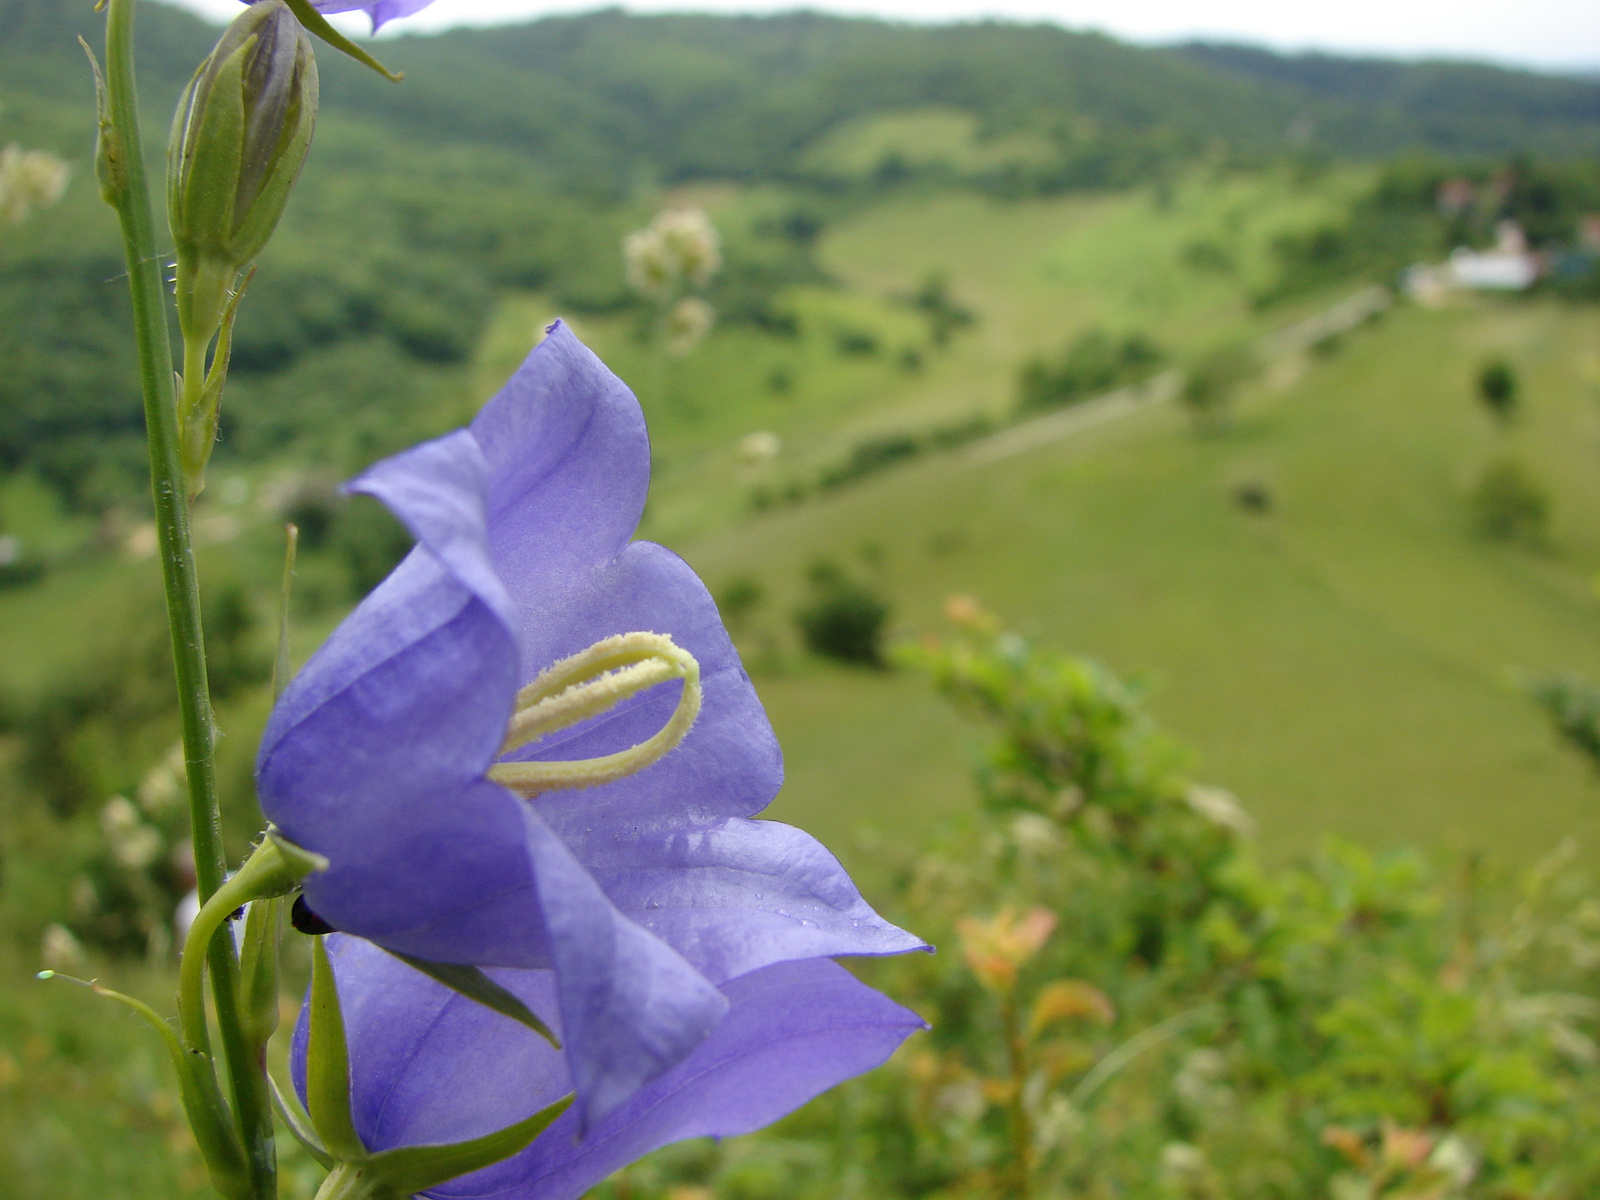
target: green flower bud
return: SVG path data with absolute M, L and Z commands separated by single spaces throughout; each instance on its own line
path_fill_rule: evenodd
M 177 302 L 184 338 L 210 339 L 222 322 L 238 273 L 257 258 L 279 221 L 310 144 L 317 110 L 318 78 L 311 41 L 283 0 L 256 0 L 231 24 L 188 86 L 176 113 L 169 147 L 168 180 L 169 219 L 177 251 Z

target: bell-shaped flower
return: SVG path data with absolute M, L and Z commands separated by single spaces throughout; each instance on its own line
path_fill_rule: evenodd
M 925 945 L 874 914 L 835 859 L 809 835 L 781 823 L 753 820 L 781 785 L 781 758 L 772 730 L 704 586 L 682 560 L 656 544 L 629 541 L 646 499 L 650 454 L 641 411 L 628 389 L 559 322 L 470 426 L 381 462 L 349 486 L 384 501 L 415 535 L 417 547 L 333 634 L 283 694 L 264 735 L 256 772 L 263 811 L 288 839 L 332 863 L 305 883 L 305 902 L 327 924 L 420 960 L 550 970 L 580 1107 L 596 1120 L 687 1056 L 718 1025 L 729 1003 L 720 985 L 774 964 L 837 955 L 897 953 Z
M 364 12 L 369 16 L 374 34 L 388 21 L 412 15 L 429 6 L 434 0 L 310 0 L 311 6 L 324 14 L 333 14 L 349 12 Z M 255 0 L 244 0 L 246 4 Z
M 618 1168 L 669 1142 L 700 1136 L 732 1136 L 761 1128 L 839 1082 L 880 1065 L 923 1021 L 825 958 L 773 964 L 722 984 L 729 1011 L 717 1027 L 689 1056 L 589 1128 L 581 1131 L 577 1112 L 568 1110 L 516 1155 L 420 1192 L 431 1200 L 573 1200 Z M 494 1011 L 461 997 L 360 940 L 335 935 L 328 939 L 349 1062 L 348 1123 L 365 1154 L 378 1157 L 403 1148 L 459 1144 L 509 1127 L 555 1104 L 574 1090 L 567 1062 L 542 1039 Z M 548 971 L 495 970 L 492 977 L 538 1012 L 558 1022 L 557 984 Z M 313 1005 L 307 1004 L 296 1029 L 290 1064 L 297 1092 L 307 1103 L 307 1047 Z

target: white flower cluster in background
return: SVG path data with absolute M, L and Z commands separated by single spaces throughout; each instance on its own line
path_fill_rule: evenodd
M 629 286 L 661 307 L 658 335 L 669 357 L 683 357 L 710 332 L 715 320 L 714 308 L 701 297 L 687 293 L 707 286 L 722 266 L 719 234 L 702 210 L 692 208 L 661 211 L 647 228 L 635 231 L 624 239 L 623 252 Z
M 24 149 L 12 143 L 0 151 L 0 226 L 20 224 L 34 211 L 54 205 L 63 194 L 71 172 L 67 163 L 50 152 Z
M 643 295 L 664 300 L 686 287 L 703 288 L 711 281 L 722 265 L 719 235 L 703 211 L 693 208 L 661 211 L 647 228 L 631 233 L 624 241 L 624 256 L 629 284 Z
M 674 357 L 681 357 L 694 347 L 711 329 L 715 320 L 715 311 L 709 303 L 697 296 L 684 296 L 676 302 L 667 315 L 665 329 L 665 345 L 668 353 Z

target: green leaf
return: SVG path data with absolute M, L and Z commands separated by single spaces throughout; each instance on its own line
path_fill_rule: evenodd
M 140 1016 L 161 1036 L 177 1074 L 185 1113 L 215 1189 L 224 1196 L 238 1196 L 247 1190 L 247 1177 L 243 1151 L 230 1113 L 221 1095 L 210 1056 L 184 1047 L 172 1026 L 148 1005 L 135 998 L 102 986 L 96 981 L 85 981 L 50 971 L 40 973 L 40 979 L 61 978 L 84 985 L 97 995 L 120 1003 Z
M 280 1118 L 295 1140 L 323 1167 L 332 1170 L 336 1162 L 322 1144 L 311 1124 L 309 1116 L 292 1090 L 286 1091 L 280 1087 L 276 1079 L 269 1072 L 267 1078 L 274 1106 Z
M 367 52 L 340 33 L 313 7 L 309 0 L 286 0 L 287 5 L 308 31 L 336 49 L 376 71 L 393 82 L 399 82 L 404 75 L 391 72 Z
M 409 1196 L 455 1178 L 497 1163 L 519 1152 L 527 1146 L 570 1106 L 575 1097 L 568 1095 L 520 1122 L 480 1138 L 453 1144 L 403 1147 L 372 1155 L 363 1168 L 377 1177 L 396 1195 Z
M 395 957 L 454 991 L 524 1025 L 545 1039 L 556 1049 L 561 1049 L 561 1043 L 550 1029 L 522 1000 L 487 976 L 481 969 L 469 965 L 434 962 L 389 950 Z
M 343 1161 L 358 1161 L 366 1157 L 367 1150 L 354 1129 L 350 1108 L 350 1084 L 348 1054 L 344 1024 L 332 966 L 323 937 L 314 939 L 311 1005 L 306 1065 L 307 1101 L 312 1125 L 331 1156 Z

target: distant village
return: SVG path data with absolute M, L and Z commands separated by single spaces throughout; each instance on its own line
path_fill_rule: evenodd
M 1600 261 L 1600 214 L 1590 214 L 1579 219 L 1575 243 L 1568 245 L 1554 243 L 1532 248 L 1522 225 L 1513 219 L 1500 219 L 1493 224 L 1494 246 L 1484 250 L 1459 245 L 1444 263 L 1414 265 L 1401 273 L 1404 292 L 1422 302 L 1436 301 L 1457 290 L 1518 292 L 1527 290 L 1540 280 L 1589 275 Z M 1449 220 L 1468 218 L 1473 212 L 1495 211 L 1503 201 L 1508 185 L 1503 176 L 1480 185 L 1461 178 L 1448 179 L 1438 188 L 1437 209 Z

